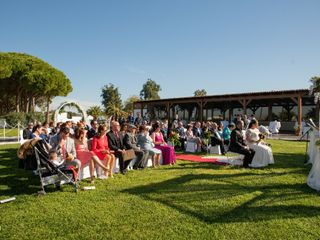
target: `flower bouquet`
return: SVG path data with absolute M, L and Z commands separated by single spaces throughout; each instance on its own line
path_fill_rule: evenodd
M 205 131 L 204 133 L 204 137 L 203 142 L 207 145 L 209 145 L 210 141 L 212 135 L 210 131 Z
M 172 131 L 169 135 L 169 140 L 174 148 L 175 145 L 176 146 L 181 146 L 180 137 L 178 133 L 174 131 Z
M 205 131 L 204 134 L 203 142 L 206 146 L 207 154 L 209 150 L 209 146 L 211 143 L 211 137 L 212 135 L 210 131 Z

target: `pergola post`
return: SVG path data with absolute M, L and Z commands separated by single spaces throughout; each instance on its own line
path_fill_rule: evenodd
M 141 114 L 141 117 L 143 117 L 143 113 L 144 105 L 142 102 L 141 107 L 140 111 L 141 110 L 140 112 Z
M 253 99 L 246 99 L 240 100 L 241 99 L 237 100 L 241 103 L 243 110 L 243 114 L 245 114 L 246 116 L 247 112 L 247 107 L 252 100 Z
M 268 120 L 271 121 L 272 121 L 272 104 L 269 104 L 268 107 Z
M 233 108 L 229 108 L 229 122 L 231 123 L 233 119 Z
M 243 114 L 246 115 L 247 113 L 247 108 L 246 99 L 243 99 Z
M 300 94 L 298 97 L 298 123 L 300 130 L 302 127 L 302 98 Z
M 170 123 L 170 102 L 167 102 L 166 107 L 166 111 L 167 115 L 168 123 Z

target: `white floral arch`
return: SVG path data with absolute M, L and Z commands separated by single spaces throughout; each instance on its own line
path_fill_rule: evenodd
M 84 121 L 87 122 L 87 116 L 86 111 L 84 111 L 82 107 L 78 103 L 74 102 L 64 102 L 55 110 L 54 117 L 54 122 L 57 123 L 58 121 L 58 117 L 60 110 L 66 106 L 75 106 L 82 114 Z

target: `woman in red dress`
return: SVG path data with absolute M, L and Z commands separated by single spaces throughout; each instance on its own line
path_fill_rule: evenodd
M 78 159 L 80 160 L 82 164 L 81 165 L 83 166 L 89 163 L 91 183 L 92 181 L 93 183 L 94 175 L 94 164 L 96 164 L 103 169 L 106 173 L 107 175 L 108 170 L 107 166 L 104 165 L 95 154 L 91 151 L 89 151 L 88 146 L 86 135 L 86 131 L 82 128 L 78 128 L 75 134 L 75 143 L 77 158 Z
M 113 170 L 115 161 L 115 157 L 113 153 L 109 148 L 108 145 L 108 141 L 106 133 L 107 133 L 107 129 L 106 125 L 99 125 L 97 134 L 92 140 L 92 152 L 101 160 L 107 161 L 106 162 L 107 167 L 109 170 L 108 172 L 110 177 L 113 177 Z

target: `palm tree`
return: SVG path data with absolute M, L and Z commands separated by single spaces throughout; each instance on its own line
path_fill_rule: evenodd
M 106 109 L 107 114 L 111 116 L 114 116 L 114 119 L 118 119 L 118 117 L 123 116 L 123 117 L 127 117 L 128 113 L 124 111 L 120 108 L 113 104 L 109 104 Z
M 101 108 L 102 107 L 96 106 L 92 106 L 87 110 L 87 114 L 93 116 L 94 121 L 95 120 L 100 116 L 101 116 L 103 112 Z

